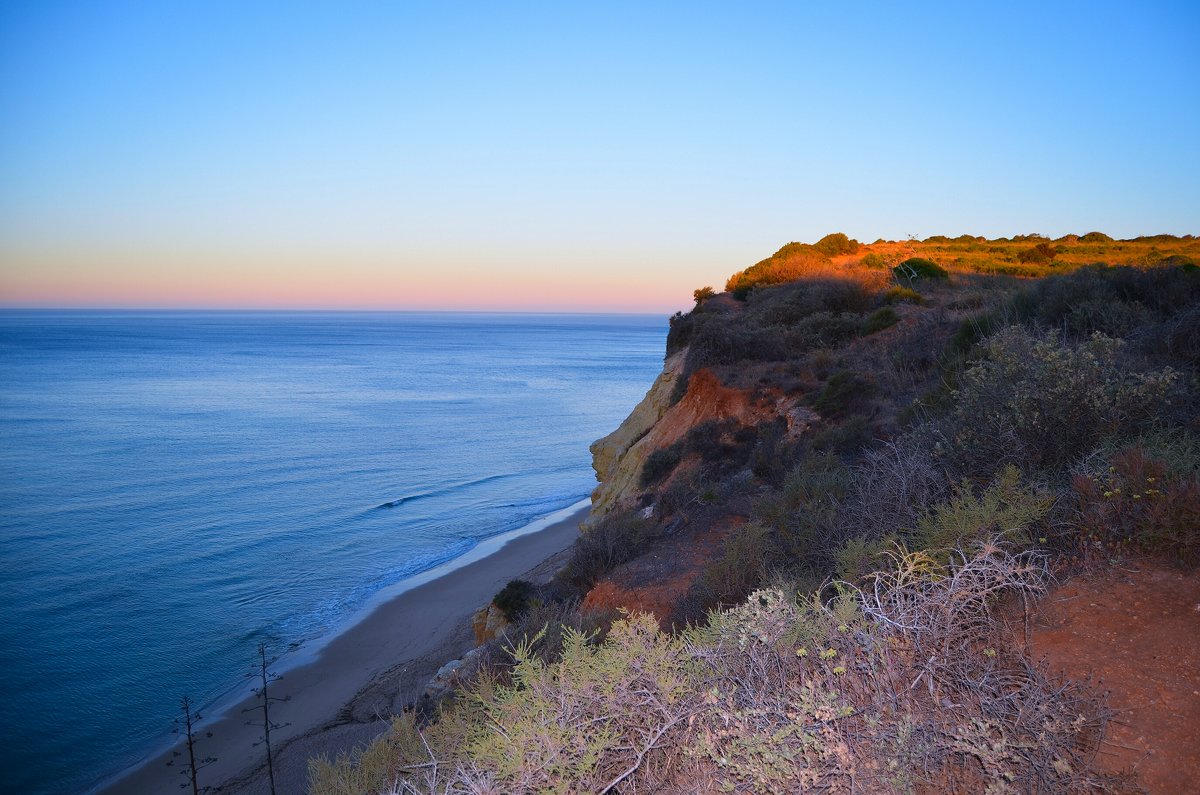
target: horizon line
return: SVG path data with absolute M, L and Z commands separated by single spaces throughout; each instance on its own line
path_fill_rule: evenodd
M 190 307 L 57 306 L 11 305 L 0 303 L 0 312 L 81 312 L 147 314 L 153 313 L 226 313 L 284 314 L 293 313 L 346 314 L 497 314 L 524 315 L 612 315 L 653 316 L 674 314 L 669 310 L 653 311 L 618 310 L 542 309 L 437 308 L 322 308 L 300 307 L 291 308 L 271 307 Z

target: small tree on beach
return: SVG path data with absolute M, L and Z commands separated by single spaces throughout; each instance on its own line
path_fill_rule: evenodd
M 186 765 L 180 770 L 180 774 L 188 777 L 188 781 L 179 785 L 181 789 L 186 789 L 190 783 L 193 795 L 198 795 L 202 792 L 207 792 L 209 787 L 200 788 L 198 784 L 198 770 L 208 766 L 216 761 L 216 757 L 208 756 L 197 761 L 195 754 L 196 731 L 195 726 L 202 719 L 202 715 L 197 712 L 193 713 L 190 700 L 186 695 L 181 698 L 181 706 L 182 714 L 176 718 L 174 733 L 183 735 L 187 751 L 188 760 Z M 174 766 L 175 758 L 181 756 L 182 751 L 173 751 L 172 759 L 167 762 L 167 766 Z M 211 737 L 211 731 L 205 735 Z
M 275 661 L 266 658 L 265 644 L 260 643 L 258 647 L 259 663 L 247 677 L 259 680 L 260 685 L 253 690 L 261 702 L 258 706 L 247 708 L 246 712 L 262 710 L 261 724 L 263 728 L 263 735 L 255 745 L 265 744 L 270 792 L 275 795 L 275 786 L 272 750 L 270 736 L 271 731 L 283 728 L 289 723 L 272 723 L 269 710 L 271 703 L 288 701 L 290 697 L 279 698 L 270 696 L 268 689 L 269 684 L 277 681 L 282 677 L 268 670 L 269 665 Z M 256 725 L 258 721 L 246 721 L 246 725 Z

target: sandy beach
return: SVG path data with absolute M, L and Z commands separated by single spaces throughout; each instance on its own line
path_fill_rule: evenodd
M 573 505 L 574 511 L 537 531 L 485 541 L 466 558 L 419 576 L 416 585 L 363 612 L 362 618 L 321 647 L 312 660 L 283 671 L 283 677 L 271 687 L 271 695 L 290 700 L 271 706 L 272 720 L 287 725 L 272 732 L 277 793 L 306 793 L 308 759 L 321 755 L 334 756 L 372 739 L 387 728 L 390 717 L 419 695 L 441 665 L 464 654 L 475 644 L 469 619 L 510 580 L 516 577 L 546 581 L 561 565 L 588 509 Z M 256 745 L 262 726 L 246 726 L 243 710 L 257 703 L 250 696 L 203 726 L 196 744 L 197 757 L 215 756 L 217 761 L 200 771 L 200 783 L 222 793 L 268 793 L 264 748 Z M 168 766 L 173 750 L 167 750 L 93 791 L 106 795 L 153 795 L 179 792 L 185 780 L 178 763 Z

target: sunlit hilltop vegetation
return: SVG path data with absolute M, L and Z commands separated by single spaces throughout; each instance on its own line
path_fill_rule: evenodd
M 1053 240 L 1042 235 L 1030 234 L 992 240 L 967 234 L 952 238 L 941 236 L 898 242 L 879 240 L 872 244 L 863 245 L 841 233 L 830 234 L 813 244 L 789 243 L 770 257 L 730 277 L 725 288 L 740 299 L 754 286 L 777 284 L 831 270 L 838 271 L 854 265 L 872 269 L 891 268 L 915 257 L 953 271 L 1028 277 L 1041 277 L 1093 264 L 1147 267 L 1162 265 L 1196 265 L 1200 252 L 1200 242 L 1192 236 L 1153 235 L 1118 241 L 1099 231 L 1080 235 L 1069 235 Z
M 664 374 L 624 427 L 593 447 L 602 479 L 590 525 L 564 569 L 547 585 L 512 583 L 496 601 L 510 622 L 505 634 L 483 646 L 455 694 L 397 717 L 393 731 L 360 753 L 311 768 L 314 793 L 711 792 L 1139 792 L 1139 779 L 1108 767 L 1099 750 L 1112 715 L 1098 691 L 1045 670 L 1016 630 L 1055 581 L 1138 557 L 1188 569 L 1200 561 L 1200 267 L 1200 242 L 1190 235 L 1115 240 L 1096 232 L 1051 240 L 1034 234 L 992 241 L 970 236 L 863 244 L 836 233 L 811 244 L 794 243 L 730 277 L 724 291 L 697 289 L 695 309 L 672 318 Z

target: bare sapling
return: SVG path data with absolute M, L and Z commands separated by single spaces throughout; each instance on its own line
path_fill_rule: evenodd
M 196 725 L 203 718 L 199 712 L 193 712 L 192 704 L 187 696 L 182 696 L 180 706 L 183 713 L 176 718 L 174 733 L 183 735 L 187 753 L 187 763 L 180 771 L 180 775 L 185 775 L 187 780 L 179 785 L 181 789 L 185 789 L 190 785 L 193 795 L 198 795 L 209 790 L 208 786 L 201 788 L 198 783 L 198 771 L 217 761 L 213 756 L 204 757 L 197 761 L 195 750 L 197 735 Z M 167 762 L 167 766 L 174 766 L 177 757 L 182 755 L 181 751 L 177 750 L 172 752 L 172 758 Z M 206 732 L 206 737 L 212 737 L 212 732 Z
M 275 659 L 268 660 L 264 643 L 258 645 L 259 663 L 247 676 L 258 680 L 260 685 L 253 689 L 260 703 L 256 706 L 243 710 L 248 712 L 261 710 L 261 725 L 264 733 L 254 745 L 265 745 L 267 768 L 270 791 L 273 795 L 276 793 L 271 739 L 271 731 L 283 728 L 290 724 L 273 722 L 270 715 L 270 704 L 288 701 L 290 697 L 279 698 L 270 695 L 268 686 L 282 678 L 277 674 L 269 670 L 269 666 Z M 246 721 L 246 725 L 259 725 L 259 721 Z

